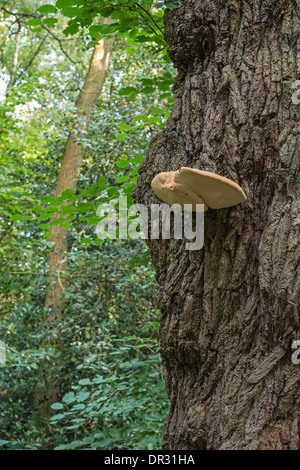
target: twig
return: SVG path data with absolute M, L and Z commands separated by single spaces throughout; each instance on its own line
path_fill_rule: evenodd
M 156 36 L 157 34 L 157 33 L 153 27 L 149 24 L 145 18 L 141 13 L 137 12 L 138 15 L 143 18 L 144 21 L 147 26 L 153 31 Z M 129 8 L 128 10 L 134 17 L 138 19 L 136 15 L 134 15 L 134 11 L 133 13 L 132 8 Z
M 107 401 L 111 398 L 117 393 L 121 391 L 126 390 L 129 388 L 127 387 L 120 389 L 118 388 L 110 395 L 102 402 L 100 407 L 98 408 L 101 408 L 104 404 Z
M 47 31 L 55 40 L 59 42 L 59 44 L 60 48 L 63 53 L 72 63 L 76 65 L 78 62 L 73 60 L 66 52 L 63 48 L 61 43 L 62 39 L 58 38 L 54 33 L 45 26 L 42 24 L 41 23 L 41 27 Z
M 63 48 L 62 45 L 62 41 L 66 41 L 69 39 L 65 38 L 58 38 L 52 31 L 48 29 L 45 25 L 41 24 L 41 27 L 47 31 L 56 41 L 58 41 L 60 48 L 63 53 L 72 63 L 76 65 L 79 62 L 74 61 Z M 37 18 L 36 14 L 32 14 L 17 12 L 16 13 L 8 10 L 5 7 L 1 6 L 0 9 L 4 11 L 8 14 L 13 16 L 18 19 L 17 20 L 19 24 L 20 22 L 20 18 L 23 17 Z
M 138 3 L 135 4 L 146 13 L 151 19 L 163 36 L 163 32 L 151 14 L 143 7 Z
M 34 53 L 33 55 L 27 64 L 24 68 L 21 74 L 18 78 L 22 77 L 24 73 L 25 72 L 29 69 L 32 64 L 35 58 L 36 58 L 40 51 L 44 42 L 45 42 L 47 36 L 44 36 L 41 41 L 37 49 Z

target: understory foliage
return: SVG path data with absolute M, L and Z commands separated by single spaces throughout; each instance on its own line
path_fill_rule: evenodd
M 6 449 L 159 449 L 168 405 L 158 347 L 158 332 L 159 313 L 156 306 L 157 284 L 146 246 L 142 240 L 98 240 L 95 232 L 98 204 L 126 195 L 131 204 L 131 192 L 136 183 L 137 171 L 152 136 L 164 126 L 172 105 L 173 69 L 168 61 L 162 31 L 162 15 L 165 5 L 152 2 L 139 2 L 150 13 L 146 22 L 135 13 L 144 11 L 134 2 L 117 2 L 109 12 L 103 2 L 87 2 L 59 0 L 47 7 L 41 2 L 4 2 L 5 9 L 0 12 L 0 37 L 2 41 L 0 121 L 0 149 L 1 155 L 0 178 L 0 277 L 0 339 L 6 343 L 7 363 L 0 365 L 0 445 Z M 74 105 L 85 76 L 94 43 L 100 34 L 116 34 L 116 39 L 108 77 L 87 129 L 77 138 L 86 149 L 76 194 L 69 191 L 59 198 L 53 196 L 61 159 L 68 134 L 79 125 Z M 46 256 L 52 248 L 47 231 L 51 225 L 51 215 L 60 211 L 62 215 L 59 222 L 68 227 L 69 260 L 65 293 L 66 306 L 63 320 L 46 328 L 44 301 L 48 270 Z M 33 399 L 35 390 L 42 385 L 40 368 L 52 369 L 60 385 L 59 400 L 52 405 L 53 414 L 41 422 L 36 415 Z M 8 96 L 3 96 L 11 73 L 15 34 L 19 26 L 21 31 L 20 55 L 13 87 Z M 100 14 L 113 17 L 116 24 L 105 31 L 93 21 Z M 50 337 L 62 338 L 63 346 L 54 347 Z M 125 3 L 133 8 L 124 10 Z

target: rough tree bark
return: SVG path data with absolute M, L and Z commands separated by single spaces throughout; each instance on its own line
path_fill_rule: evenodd
M 299 269 L 300 252 L 299 177 L 299 128 L 300 105 L 292 102 L 293 84 L 300 76 L 300 7 L 296 0 L 186 0 L 180 8 L 165 13 L 165 34 L 169 47 L 169 54 L 178 72 L 174 87 L 174 107 L 165 130 L 153 139 L 141 168 L 134 199 L 147 205 L 158 201 L 150 189 L 151 180 L 158 172 L 176 170 L 182 166 L 212 171 L 229 178 L 241 185 L 248 198 L 247 202 L 232 208 L 205 212 L 205 245 L 200 251 L 185 251 L 185 240 L 148 240 L 160 287 L 159 302 L 161 313 L 160 338 L 162 356 L 166 371 L 166 385 L 170 401 L 170 411 L 165 426 L 163 445 L 164 449 L 299 449 L 300 411 L 300 394 L 299 389 L 300 367 L 292 362 L 292 342 L 300 338 L 299 300 L 300 294 Z

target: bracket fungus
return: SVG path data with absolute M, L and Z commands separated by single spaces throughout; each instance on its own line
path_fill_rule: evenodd
M 217 209 L 230 207 L 245 201 L 247 199 L 243 191 L 239 185 L 229 179 L 208 171 L 203 171 L 186 167 L 181 167 L 181 169 L 171 172 L 163 172 L 154 177 L 151 183 L 152 189 L 158 198 L 171 205 L 178 204 L 184 209 L 184 204 L 192 204 L 192 211 L 196 211 L 196 204 L 203 204 L 205 212 L 208 208 Z

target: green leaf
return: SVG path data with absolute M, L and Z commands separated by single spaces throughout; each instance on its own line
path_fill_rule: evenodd
M 50 213 L 54 213 L 58 211 L 58 208 L 55 206 L 51 206 L 51 205 L 45 208 L 46 213 L 47 212 Z
M 151 94 L 151 93 L 155 92 L 155 88 L 154 88 L 150 86 L 148 86 L 144 87 L 141 91 L 141 93 L 147 94 Z
M 88 223 L 90 226 L 95 225 L 99 222 L 99 217 L 92 217 L 92 218 L 88 220 Z
M 118 128 L 122 131 L 130 131 L 131 129 L 131 127 L 130 126 L 126 124 L 123 124 Z
M 89 42 L 88 45 L 89 46 L 93 46 L 98 45 L 98 42 L 94 40 L 93 40 Z
M 130 174 L 130 176 L 134 176 L 138 174 L 138 168 L 134 168 L 134 169 Z
M 111 437 L 112 436 L 114 438 L 119 439 L 121 437 L 121 433 L 119 429 L 115 428 L 114 429 L 110 429 L 109 433 Z
M 109 198 L 111 199 L 117 192 L 119 189 L 118 187 L 114 186 L 110 187 L 109 187 L 107 191 L 108 197 Z
M 138 155 L 129 161 L 132 161 L 130 162 L 137 163 L 141 163 L 143 161 L 144 157 L 143 155 Z
M 128 87 L 121 88 L 119 91 L 119 95 L 128 95 L 132 93 L 136 93 L 135 94 L 139 93 L 139 90 L 137 88 L 130 86 L 126 86 Z
M 42 20 L 33 18 L 29 20 L 27 24 L 31 26 L 36 26 L 40 24 L 42 22 L 40 21 Z
M 106 17 L 110 17 L 112 14 L 114 10 L 114 8 L 112 7 L 106 7 L 102 9 L 101 10 L 101 16 Z
M 77 397 L 76 395 L 76 400 L 79 402 L 85 401 L 90 395 L 90 392 L 84 392 L 80 393 Z
M 127 134 L 121 133 L 119 134 L 118 135 L 117 133 L 116 138 L 120 140 L 126 138 L 127 136 Z
M 44 221 L 50 219 L 52 215 L 50 214 L 43 214 L 40 216 L 39 217 L 37 221 L 38 222 Z
M 117 178 L 115 182 L 117 184 L 121 183 L 128 180 L 130 178 L 127 176 L 122 176 L 118 178 Z
M 57 0 L 56 3 L 56 7 L 59 8 L 64 8 L 76 5 L 84 3 L 82 2 L 84 1 L 72 0 Z
M 86 237 L 84 237 L 80 239 L 80 242 L 83 244 L 88 244 L 92 243 L 92 240 Z
M 58 217 L 60 218 L 57 218 L 50 223 L 50 226 L 56 226 L 64 222 L 66 220 L 62 217 Z
M 63 405 L 60 403 L 55 403 L 51 405 L 51 408 L 55 410 L 58 410 L 63 409 Z
M 147 122 L 149 118 L 147 115 L 138 115 L 140 116 L 135 116 L 135 118 L 133 118 L 137 121 L 141 121 L 139 120 L 144 121 L 145 121 Z
M 143 80 L 141 81 L 143 86 L 146 87 L 144 86 L 149 86 L 153 85 L 154 81 L 153 79 L 148 79 L 149 78 L 145 79 L 141 79 Z
M 81 410 L 85 409 L 85 405 L 83 404 L 76 404 L 78 405 L 74 405 L 72 408 L 72 410 Z
M 68 25 L 68 27 L 64 29 L 63 33 L 64 33 L 65 36 L 72 35 L 76 34 L 78 32 L 79 28 L 79 24 L 73 23 L 75 24 Z
M 41 32 L 42 30 L 42 28 L 38 27 L 36 27 L 31 30 L 34 32 Z
M 57 23 L 59 21 L 55 18 L 45 18 L 43 21 L 43 23 L 47 25 L 47 26 L 51 26 Z
M 33 218 L 29 216 L 24 216 L 17 214 L 15 216 L 14 214 L 11 218 L 11 220 L 23 221 L 24 220 L 30 220 Z
M 50 419 L 50 421 L 57 421 L 63 419 L 65 416 L 65 414 L 59 414 L 52 416 Z
M 64 190 L 61 195 L 63 199 L 66 199 L 74 195 L 74 191 L 71 189 L 66 189 L 68 190 Z
M 116 162 L 116 166 L 120 168 L 124 168 L 128 166 L 129 164 L 128 160 L 126 159 L 120 159 Z
M 88 379 L 81 379 L 78 383 L 81 385 L 86 385 L 90 384 L 90 379 L 86 378 Z
M 101 448 L 105 449 L 112 443 L 112 439 L 108 438 L 102 440 L 98 442 L 97 441 L 97 446 L 99 446 Z
M 56 201 L 55 197 L 51 195 L 47 195 L 49 196 L 45 196 L 42 200 L 42 203 L 55 203 Z
M 94 210 L 94 207 L 92 203 L 79 203 L 76 208 L 77 212 L 89 212 Z
M 47 224 L 40 224 L 38 228 L 41 230 L 49 230 L 50 226 Z M 52 233 L 51 236 L 53 235 Z
M 61 211 L 64 214 L 72 214 L 76 211 L 76 207 L 75 207 L 71 205 L 66 205 L 68 206 L 62 206 Z
M 8 443 L 10 441 L 5 440 L 1 440 L 0 438 L 0 446 L 2 446 Z
M 44 14 L 51 13 L 55 13 L 57 12 L 57 8 L 55 6 L 48 4 L 44 5 L 43 5 L 37 9 L 37 11 Z
M 67 8 L 63 8 L 61 13 L 65 16 L 69 18 L 74 18 L 80 13 L 81 9 L 80 7 L 69 7 Z
M 75 396 L 74 392 L 70 392 L 64 396 L 62 400 L 64 402 L 68 404 L 74 402 L 75 400 Z

